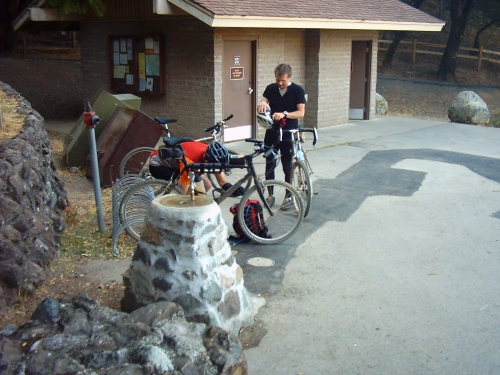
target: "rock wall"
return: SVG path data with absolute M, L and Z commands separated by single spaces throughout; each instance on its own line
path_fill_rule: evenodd
M 244 375 L 248 373 L 247 364 L 241 344 L 237 338 L 218 327 L 208 327 L 202 323 L 190 323 L 185 320 L 182 308 L 171 302 L 164 301 L 148 305 L 128 314 L 100 306 L 98 302 L 83 294 L 69 299 L 58 301 L 46 299 L 38 306 L 31 319 L 21 326 L 10 324 L 0 329 L 0 373 L 7 375 L 25 374 L 30 375 L 76 374 L 83 375 L 159 375 Z
M 0 142 L 0 309 L 15 302 L 19 294 L 33 292 L 44 280 L 43 268 L 51 263 L 58 254 L 60 234 L 64 227 L 62 213 L 68 203 L 63 181 L 58 176 L 55 164 L 52 156 L 49 137 L 44 128 L 44 121 L 40 114 L 32 108 L 30 103 L 8 85 L 0 82 L 0 89 L 18 101 L 17 112 L 26 116 L 24 126 L 18 135 L 11 139 Z
M 252 323 L 257 310 L 263 303 L 263 299 L 253 295 L 244 287 L 243 272 L 231 252 L 231 248 L 228 242 L 229 230 L 222 216 L 219 206 L 211 199 L 204 197 L 196 197 L 196 201 L 192 201 L 189 195 L 166 195 L 152 201 L 145 219 L 145 225 L 130 267 L 124 275 L 125 295 L 121 302 L 122 310 L 129 312 L 153 302 L 165 300 L 174 302 L 183 307 L 187 320 L 220 327 L 236 336 L 241 328 Z M 139 191 L 136 199 L 143 201 L 144 193 Z

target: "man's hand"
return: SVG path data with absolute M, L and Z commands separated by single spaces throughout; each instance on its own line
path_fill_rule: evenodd
M 267 99 L 262 99 L 260 103 L 258 104 L 257 109 L 258 113 L 264 113 L 266 109 L 266 108 L 270 108 L 268 103 Z
M 273 114 L 273 120 L 277 122 L 281 121 L 281 119 L 285 118 L 285 116 L 283 112 L 277 112 Z

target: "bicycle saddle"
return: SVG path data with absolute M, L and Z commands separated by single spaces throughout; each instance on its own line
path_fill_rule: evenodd
M 171 147 L 182 143 L 188 141 L 193 141 L 194 139 L 190 137 L 164 137 L 163 140 L 164 144 L 167 146 Z
M 153 119 L 160 124 L 166 124 L 173 123 L 177 122 L 177 119 L 172 118 L 168 118 L 156 117 Z

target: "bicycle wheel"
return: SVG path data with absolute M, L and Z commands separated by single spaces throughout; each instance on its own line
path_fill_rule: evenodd
M 261 182 L 260 189 L 255 185 L 250 188 L 242 198 L 239 207 L 237 216 L 239 224 L 247 237 L 256 242 L 262 244 L 275 244 L 284 241 L 293 235 L 298 229 L 304 217 L 304 204 L 300 195 L 291 185 L 285 182 L 273 180 Z M 245 207 L 247 200 L 257 200 L 262 207 L 263 220 L 267 229 L 267 234 L 260 234 L 261 231 L 257 228 L 250 228 L 248 224 L 256 221 L 246 218 Z M 269 202 L 270 210 L 267 209 L 265 201 Z
M 310 178 L 309 171 L 304 163 L 300 160 L 296 160 L 293 164 L 291 172 L 291 183 L 294 188 L 298 191 L 302 198 L 305 204 L 304 209 L 304 217 L 307 217 L 312 203 L 313 189 L 312 182 Z
M 126 231 L 134 239 L 138 240 L 143 227 L 145 217 L 153 199 L 162 195 L 171 194 L 183 194 L 182 190 L 176 185 L 177 180 L 173 181 L 151 179 L 140 182 L 132 187 L 126 194 L 121 202 L 120 209 L 120 219 L 122 224 L 127 224 Z
M 136 174 L 143 177 L 149 172 L 149 158 L 150 154 L 155 150 L 151 147 L 140 147 L 130 151 L 130 152 L 125 155 L 120 164 L 119 170 L 119 174 L 120 178 L 121 178 L 128 174 Z

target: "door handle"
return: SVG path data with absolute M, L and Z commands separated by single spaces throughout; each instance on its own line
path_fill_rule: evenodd
M 254 89 L 253 91 L 253 88 L 248 88 L 248 93 L 249 95 L 253 93 Z

